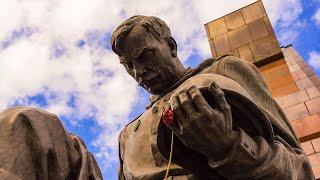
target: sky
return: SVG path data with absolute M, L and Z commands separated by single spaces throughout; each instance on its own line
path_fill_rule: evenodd
M 144 107 L 148 104 L 149 94 L 138 86 L 119 63 L 117 56 L 111 51 L 110 40 L 112 32 L 121 22 L 134 15 L 153 15 L 161 18 L 171 27 L 171 31 L 178 44 L 178 55 L 185 65 L 193 67 L 211 55 L 204 24 L 253 2 L 253 0 L 163 0 L 159 1 L 139 0 L 44 0 L 0 0 L 1 4 L 0 9 L 0 111 L 9 107 L 21 105 L 39 107 L 57 115 L 61 120 L 68 131 L 76 134 L 84 140 L 88 148 L 95 156 L 105 179 L 117 179 L 118 157 L 118 135 L 122 127 L 144 111 Z M 263 0 L 266 9 L 279 41 L 282 46 L 292 44 L 306 61 L 320 74 L 320 0 Z

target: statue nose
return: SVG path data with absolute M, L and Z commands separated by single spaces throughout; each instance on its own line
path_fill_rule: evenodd
M 138 79 L 141 78 L 141 81 L 143 77 L 146 76 L 147 72 L 148 72 L 146 68 L 142 66 L 141 67 L 137 67 L 135 71 L 135 75 L 136 79 L 140 80 Z

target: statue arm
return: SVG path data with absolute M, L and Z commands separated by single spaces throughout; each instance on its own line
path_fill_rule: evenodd
M 123 144 L 123 131 L 125 130 L 124 128 L 122 132 L 121 130 L 121 132 L 118 139 L 119 143 L 119 164 L 118 175 L 118 179 L 121 180 L 125 180 L 125 178 L 123 170 L 123 163 L 122 154 L 123 146 L 122 148 Z
M 273 144 L 268 144 L 264 138 L 258 136 L 253 138 L 251 137 L 245 132 L 239 128 L 239 138 L 228 157 L 221 161 L 217 162 L 209 160 L 209 164 L 212 168 L 216 169 L 218 173 L 225 177 L 232 178 L 246 178 L 269 179 L 314 179 L 313 174 L 307 158 L 303 151 L 297 148 L 293 148 L 288 144 L 279 136 L 275 136 Z
M 125 179 L 123 171 L 123 163 L 121 159 L 120 158 L 120 162 L 118 172 L 118 179 L 121 180 L 125 180 Z
M 239 128 L 238 130 L 239 136 L 237 143 L 233 147 L 233 149 L 227 158 L 219 162 L 209 161 L 210 166 L 218 171 L 222 175 L 228 177 L 248 178 L 252 177 L 264 179 L 264 178 L 269 179 L 272 177 L 274 179 L 313 179 L 313 173 L 307 157 L 301 148 L 291 126 L 279 105 L 274 101 L 260 72 L 253 64 L 243 61 L 235 57 L 228 56 L 217 61 L 209 68 L 209 72 L 220 74 L 232 79 L 237 82 L 255 99 L 255 103 L 263 109 L 268 115 L 274 129 L 277 129 L 278 133 L 274 135 L 273 142 L 268 142 L 262 137 L 251 137 L 244 131 Z

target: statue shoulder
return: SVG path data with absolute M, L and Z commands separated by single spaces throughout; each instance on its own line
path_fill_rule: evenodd
M 145 112 L 142 113 L 129 122 L 124 126 L 127 127 L 139 119 L 139 117 L 141 117 L 144 113 Z
M 127 140 L 127 130 L 130 125 L 134 124 L 134 122 L 136 122 L 143 113 L 142 113 L 135 118 L 129 122 L 123 127 L 118 136 L 118 140 L 120 143 L 120 147 L 122 143 L 125 142 L 126 138 Z
M 119 140 L 122 138 L 120 137 L 124 135 L 122 134 L 127 134 L 125 132 L 127 131 L 128 127 L 134 124 L 135 124 L 135 121 L 136 123 L 139 119 L 145 112 L 142 113 L 136 117 L 132 120 L 127 123 L 120 132 L 119 136 Z
M 254 65 L 251 63 L 234 56 L 229 55 L 225 55 L 217 59 L 212 59 L 212 61 L 213 61 L 211 65 L 201 71 L 200 73 L 208 73 L 221 74 L 221 70 L 225 69 L 226 67 L 230 67 L 232 66 L 236 68 L 247 68 L 251 69 Z

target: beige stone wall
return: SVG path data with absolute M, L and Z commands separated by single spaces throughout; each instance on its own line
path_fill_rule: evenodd
M 265 80 L 272 95 L 281 107 L 287 116 L 295 132 L 310 160 L 317 179 L 320 179 L 320 79 L 311 68 L 300 56 L 295 49 L 291 46 L 280 48 L 271 25 L 261 1 L 256 2 L 229 14 L 206 24 L 205 25 L 213 58 L 217 58 L 223 55 L 228 54 L 236 56 L 253 63 L 259 68 Z
M 287 47 L 282 49 L 284 55 L 284 59 L 292 77 L 293 81 L 297 88 L 297 91 L 282 95 L 275 98 L 278 103 L 282 108 L 287 116 L 291 124 L 294 129 L 296 134 L 300 141 L 303 148 L 307 154 L 310 160 L 317 179 L 320 179 L 320 110 L 320 80 L 319 78 L 308 64 L 306 63 L 292 46 Z
M 269 89 L 273 97 L 279 97 L 296 92 L 297 90 L 298 92 L 298 88 L 296 85 L 288 67 L 284 58 L 280 59 L 260 67 L 259 68 L 263 76 L 267 83 Z
M 212 55 L 215 58 L 226 54 L 230 54 L 241 58 L 253 63 L 257 64 L 266 59 L 274 56 L 282 54 L 278 43 L 268 17 L 261 1 L 252 4 L 229 14 L 206 24 L 205 25 L 211 49 Z

